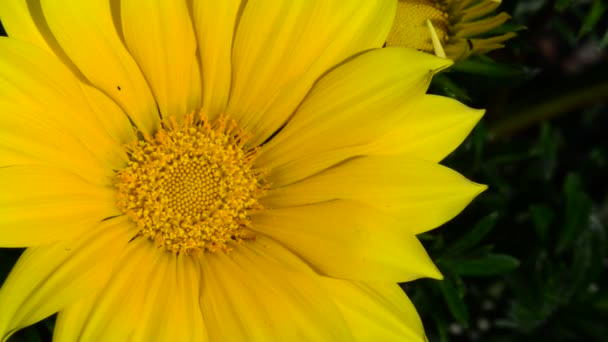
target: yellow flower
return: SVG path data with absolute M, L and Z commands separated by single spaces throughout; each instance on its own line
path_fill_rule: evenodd
M 463 140 L 483 113 L 446 97 L 424 95 L 433 73 L 450 65 L 448 60 L 404 48 L 382 48 L 397 8 L 395 1 L 228 0 L 158 1 L 58 0 L 12 1 L 0 3 L 0 18 L 10 37 L 0 41 L 0 246 L 27 248 L 0 289 L 0 340 L 58 311 L 54 341 L 293 341 L 422 341 L 425 337 L 417 312 L 396 283 L 423 277 L 442 277 L 415 236 L 440 225 L 454 216 L 485 188 L 437 163 Z
M 513 31 L 489 37 L 487 33 L 501 25 L 510 18 L 509 14 L 502 12 L 496 15 L 493 13 L 500 4 L 502 0 L 399 0 L 396 17 L 386 42 L 386 46 L 396 46 L 411 47 L 423 51 L 432 53 L 455 60 L 461 60 L 472 54 L 483 54 L 504 47 L 502 43 L 516 35 Z

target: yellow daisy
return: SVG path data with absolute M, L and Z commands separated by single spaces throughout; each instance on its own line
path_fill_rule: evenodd
M 415 236 L 451 219 L 485 188 L 437 163 L 460 143 L 483 114 L 452 99 L 424 94 L 434 73 L 448 66 L 451 61 L 409 49 L 382 48 L 396 12 L 396 1 L 226 0 L 159 1 L 141 0 L 16 0 L 0 2 L 0 18 L 10 37 L 0 39 L 0 225 L 0 246 L 27 248 L 0 289 L 0 340 L 58 311 L 54 341 L 424 341 L 424 331 L 415 309 L 396 283 L 423 277 L 442 277 Z
M 396 46 L 411 47 L 423 51 L 432 53 L 455 60 L 461 60 L 472 54 L 483 54 L 496 49 L 502 48 L 505 41 L 517 35 L 513 32 L 509 32 L 499 35 L 488 35 L 489 31 L 497 28 L 511 17 L 503 11 L 495 16 L 494 12 L 501 3 L 501 0 L 399 0 L 395 20 L 386 42 L 386 46 Z

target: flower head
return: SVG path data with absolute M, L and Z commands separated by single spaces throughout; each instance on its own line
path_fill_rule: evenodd
M 398 46 L 411 47 L 423 51 L 437 54 L 455 60 L 463 59 L 472 54 L 483 54 L 496 49 L 502 48 L 505 41 L 515 36 L 514 31 L 498 35 L 487 35 L 490 31 L 498 27 L 510 18 L 509 14 L 502 12 L 494 16 L 494 12 L 500 4 L 502 0 L 399 0 L 396 17 L 386 42 L 386 46 Z
M 235 1 L 63 0 L 1 2 L 0 18 L 10 37 L 0 39 L 0 224 L 0 246 L 27 248 L 0 290 L 0 339 L 59 311 L 54 337 L 56 341 L 123 340 L 167 341 L 424 340 L 424 331 L 414 308 L 396 283 L 423 277 L 442 277 L 414 235 L 439 226 L 454 216 L 485 188 L 437 163 L 461 142 L 483 114 L 454 100 L 425 94 L 433 73 L 450 65 L 448 60 L 404 48 L 383 48 L 396 8 L 395 1 Z

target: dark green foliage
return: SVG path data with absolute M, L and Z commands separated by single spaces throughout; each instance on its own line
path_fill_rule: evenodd
M 474 107 L 488 107 L 486 116 L 462 147 L 443 162 L 474 180 L 489 185 L 489 189 L 458 217 L 441 228 L 421 236 L 445 277 L 444 281 L 420 280 L 406 285 L 406 289 L 419 309 L 431 341 L 608 341 L 608 190 L 608 141 L 605 137 L 608 126 L 608 61 L 606 52 L 608 23 L 607 1 L 557 1 L 512 1 L 503 3 L 503 8 L 514 15 L 515 24 L 527 27 L 504 49 L 496 52 L 490 57 L 477 57 L 455 64 L 433 84 L 432 91 L 454 97 Z

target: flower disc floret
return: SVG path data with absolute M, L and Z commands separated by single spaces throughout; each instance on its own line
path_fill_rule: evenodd
M 250 212 L 261 208 L 257 200 L 262 190 L 259 179 L 261 175 L 252 166 L 257 150 L 245 150 L 246 133 L 231 122 L 221 118 L 212 123 L 203 118 L 199 119 L 189 114 L 181 125 L 174 120 L 167 121 L 153 136 L 147 136 L 127 148 L 130 158 L 128 166 L 117 173 L 117 206 L 137 224 L 139 235 L 152 239 L 161 247 L 174 253 L 187 253 L 205 251 L 229 250 L 229 243 L 254 238 L 253 233 L 248 229 Z
M 448 38 L 449 19 L 448 8 L 447 4 L 443 2 L 434 0 L 412 0 L 408 1 L 398 1 L 398 9 L 392 33 L 387 40 L 387 45 L 392 46 L 405 46 L 428 52 L 434 52 L 433 44 L 425 20 L 430 20 L 441 44 L 445 45 Z
M 399 0 L 397 4 L 397 11 L 394 22 L 386 42 L 386 46 L 400 46 L 414 48 L 425 52 L 434 53 L 441 57 L 446 57 L 455 61 L 464 59 L 473 54 L 484 54 L 490 51 L 504 47 L 504 42 L 516 36 L 515 32 L 505 32 L 501 34 L 493 31 L 510 19 L 509 14 L 502 12 L 495 15 L 495 10 L 501 5 L 501 0 Z

